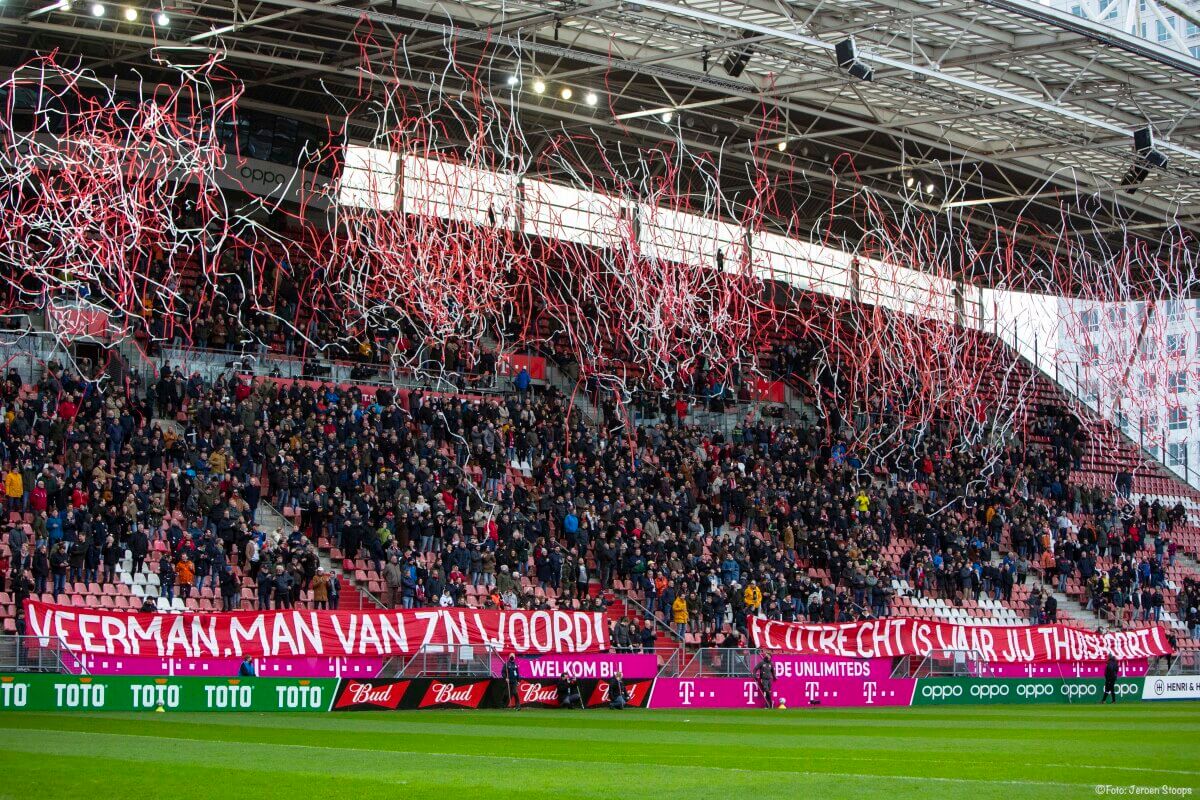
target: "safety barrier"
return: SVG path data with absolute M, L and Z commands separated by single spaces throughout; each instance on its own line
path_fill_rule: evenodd
M 336 711 L 507 708 L 514 702 L 507 683 L 498 678 L 422 677 L 403 679 L 318 678 L 310 679 L 93 676 L 27 673 L 0 675 L 0 710 L 10 711 L 149 712 L 196 711 Z M 1105 681 L 1098 679 L 891 678 L 834 676 L 775 679 L 770 688 L 772 705 L 778 708 L 1085 703 L 1099 703 Z M 625 679 L 626 706 L 654 708 L 760 708 L 766 704 L 762 685 L 753 677 Z M 1200 699 L 1200 680 L 1189 677 L 1120 678 L 1116 683 L 1117 701 Z M 525 706 L 552 708 L 561 704 L 556 680 L 520 679 L 514 695 Z M 581 704 L 591 709 L 610 705 L 611 681 L 602 679 L 579 679 Z

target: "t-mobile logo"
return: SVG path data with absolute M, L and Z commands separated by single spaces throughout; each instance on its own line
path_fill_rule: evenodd
M 743 696 L 747 705 L 757 705 L 759 688 L 754 681 L 746 681 L 743 685 Z
M 690 681 L 684 681 L 679 684 L 679 696 L 681 704 L 685 706 L 691 705 L 692 699 L 695 693 L 694 682 Z
M 873 681 L 866 681 L 863 685 L 864 700 L 866 704 L 873 704 L 877 691 L 877 684 Z
M 810 681 L 805 683 L 805 695 L 810 703 L 818 700 L 820 693 L 820 683 L 815 681 Z

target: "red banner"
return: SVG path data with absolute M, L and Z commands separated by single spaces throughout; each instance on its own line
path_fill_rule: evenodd
M 608 630 L 603 614 L 590 612 L 477 610 L 456 608 L 379 611 L 331 611 L 289 610 L 200 614 L 136 614 L 60 606 L 25 600 L 28 635 L 60 640 L 67 649 L 77 653 L 188 658 L 303 656 L 376 656 L 411 655 L 430 645 L 480 647 L 503 653 L 529 654 L 598 652 L 608 648 Z
M 785 385 L 780 381 L 773 381 L 761 378 L 755 378 L 752 383 L 752 390 L 754 399 L 765 402 L 782 404 L 786 402 L 786 396 Z
M 528 372 L 532 381 L 546 381 L 546 361 L 544 357 L 513 353 L 501 353 L 497 360 L 497 372 L 501 375 L 515 378 L 523 366 Z
M 1111 653 L 1121 660 L 1155 657 L 1173 652 L 1162 626 L 1100 634 L 1060 624 L 1035 626 L 969 626 L 902 618 L 888 618 L 855 623 L 817 624 L 789 623 L 765 620 L 752 616 L 746 620 L 754 647 L 805 654 L 837 656 L 844 658 L 876 658 L 912 655 L 922 656 L 939 651 L 976 651 L 984 661 L 1002 663 L 1031 663 L 1053 661 L 1086 661 L 1103 660 Z

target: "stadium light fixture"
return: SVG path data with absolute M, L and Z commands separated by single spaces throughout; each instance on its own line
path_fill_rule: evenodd
M 905 180 L 905 187 L 911 188 L 914 186 L 915 180 L 913 176 L 909 175 Z
M 517 86 L 519 82 L 519 78 L 515 75 L 509 75 L 506 82 L 508 86 L 513 87 Z
M 873 81 L 873 69 L 859 58 L 857 46 L 854 37 L 838 42 L 835 46 L 835 53 L 838 65 L 852 76 L 862 80 Z
M 788 144 L 786 140 L 781 140 L 777 143 L 776 147 L 779 152 L 784 152 L 787 150 Z
M 931 182 L 925 184 L 925 189 L 926 193 L 932 194 L 936 186 Z
M 1135 151 L 1146 160 L 1149 165 L 1160 169 L 1166 167 L 1169 159 L 1155 147 L 1153 136 L 1150 127 L 1137 130 L 1134 134 Z
M 596 106 L 598 103 L 598 96 L 594 91 L 589 91 L 585 96 L 585 103 L 589 106 Z
M 1169 162 L 1169 158 L 1156 147 L 1152 130 L 1148 126 L 1134 131 L 1134 149 L 1136 156 L 1135 160 L 1121 180 L 1120 184 L 1128 194 L 1134 194 L 1139 186 L 1149 175 L 1151 169 L 1164 169 Z
M 564 86 L 560 91 L 560 95 L 563 100 L 570 100 L 573 96 L 573 91 L 570 87 Z
M 106 12 L 105 6 L 101 3 L 97 2 L 92 4 L 91 9 L 91 15 L 98 18 L 104 16 Z
M 533 91 L 538 94 L 543 94 L 546 89 L 546 85 L 544 81 L 540 79 L 536 79 L 533 84 Z
M 170 18 L 165 11 L 160 11 L 155 18 L 156 25 L 160 27 L 168 27 L 170 23 Z
M 737 78 L 741 76 L 749 62 L 754 52 L 754 48 L 748 44 L 741 47 L 733 48 L 727 52 L 722 62 L 722 66 L 730 77 Z M 751 33 L 746 31 L 741 38 L 746 39 L 751 38 Z
M 669 123 L 673 120 L 674 116 L 673 112 L 668 110 L 663 112 L 660 117 L 661 121 L 665 123 Z
M 126 7 L 123 11 L 123 15 L 126 20 L 130 22 L 136 21 L 138 17 L 138 13 L 136 9 L 132 7 Z

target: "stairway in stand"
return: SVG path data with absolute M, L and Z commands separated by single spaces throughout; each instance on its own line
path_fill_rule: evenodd
M 346 610 L 371 609 L 379 608 L 380 604 L 364 591 L 360 591 L 354 572 L 347 572 L 343 567 L 342 562 L 332 557 L 330 544 L 323 536 L 315 540 L 321 564 L 331 575 L 337 575 L 341 588 L 339 609 Z M 295 527 L 292 522 L 266 502 L 260 502 L 257 519 L 259 527 L 270 535 L 277 530 L 285 539 Z M 363 583 L 362 590 L 368 588 Z

